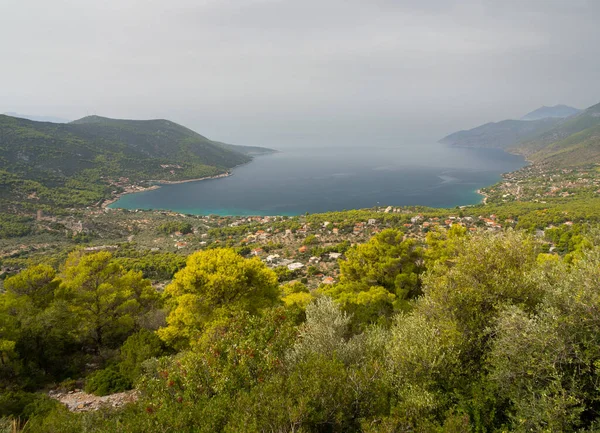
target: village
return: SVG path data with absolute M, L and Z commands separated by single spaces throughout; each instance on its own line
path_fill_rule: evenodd
M 569 198 L 600 197 L 600 166 L 582 168 L 558 169 L 551 166 L 537 165 L 529 165 L 514 172 L 504 174 L 502 181 L 495 185 L 482 189 L 481 193 L 486 197 L 486 203 L 504 203 L 516 201 L 526 201 L 543 203 L 555 199 Z
M 71 209 L 68 215 L 47 215 L 40 210 L 35 216 L 35 233 L 26 237 L 0 240 L 0 280 L 44 256 L 64 257 L 67 252 L 80 247 L 90 252 L 103 250 L 137 252 L 136 254 L 160 257 L 167 253 L 182 258 L 198 250 L 225 247 L 232 248 L 245 257 L 257 257 L 276 272 L 281 283 L 299 281 L 311 288 L 339 282 L 339 261 L 345 258 L 344 254 L 351 246 L 366 242 L 373 236 L 388 228 L 400 230 L 404 237 L 423 241 L 430 231 L 445 230 L 455 225 L 463 226 L 470 233 L 482 230 L 499 231 L 514 228 L 529 228 L 542 240 L 545 232 L 558 226 L 572 227 L 574 216 L 556 211 L 557 217 L 545 221 L 539 218 L 544 206 L 580 198 L 598 197 L 600 193 L 600 173 L 599 169 L 554 169 L 532 165 L 505 175 L 500 182 L 481 191 L 486 198 L 485 204 L 445 209 L 417 207 L 378 207 L 369 209 L 294 216 L 249 216 L 187 215 L 176 212 L 114 209 L 104 206 L 92 206 L 82 210 Z M 116 193 L 133 192 L 145 189 L 148 185 L 130 185 L 127 179 L 119 179 Z M 522 203 L 543 206 L 537 213 L 523 214 Z M 156 288 L 164 287 L 166 276 L 156 276 Z M 546 239 L 550 252 L 555 247 Z
M 22 240 L 1 240 L 0 257 L 4 263 L 1 272 L 7 274 L 17 270 L 19 264 L 43 254 L 61 254 L 64 249 L 82 248 L 87 252 L 116 251 L 125 244 L 148 254 L 174 253 L 185 257 L 197 250 L 230 246 L 246 257 L 257 257 L 276 272 L 281 283 L 299 281 L 311 288 L 324 284 L 333 284 L 338 281 L 340 260 L 351 246 L 366 242 L 373 236 L 385 229 L 392 228 L 402 231 L 407 238 L 423 239 L 430 230 L 449 229 L 453 224 L 463 226 L 472 232 L 478 230 L 500 230 L 515 224 L 516 220 L 508 219 L 502 221 L 495 215 L 473 217 L 463 215 L 463 210 L 456 214 L 435 216 L 425 213 L 412 214 L 401 208 L 389 207 L 360 211 L 366 218 L 359 220 L 354 216 L 348 218 L 342 213 L 331 213 L 331 220 L 323 220 L 328 214 L 289 217 L 285 216 L 257 216 L 247 217 L 186 215 L 167 211 L 130 211 L 118 209 L 95 209 L 80 215 L 65 217 L 37 215 L 37 223 L 41 233 L 26 242 Z M 160 229 L 166 225 L 174 229 L 169 232 Z M 157 287 L 165 286 L 158 281 Z

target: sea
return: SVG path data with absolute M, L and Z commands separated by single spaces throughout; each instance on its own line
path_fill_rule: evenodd
M 234 168 L 230 177 L 164 185 L 158 189 L 125 195 L 109 206 L 113 208 L 169 210 L 181 213 L 201 215 L 294 215 L 385 206 L 422 205 L 432 207 L 453 207 L 481 203 L 482 197 L 476 190 L 495 183 L 501 179 L 501 174 L 519 169 L 526 164 L 523 158 L 497 149 L 463 148 L 436 143 L 414 143 L 401 145 L 391 142 L 374 145 L 330 146 L 324 145 L 291 147 L 279 152 L 255 157 L 250 163 Z

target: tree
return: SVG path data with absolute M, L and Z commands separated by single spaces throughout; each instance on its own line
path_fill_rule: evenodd
M 455 257 L 450 260 L 437 261 L 423 279 L 424 296 L 416 308 L 423 314 L 441 323 L 452 321 L 461 335 L 462 357 L 466 367 L 471 362 L 477 363 L 472 368 L 478 369 L 490 333 L 485 330 L 506 305 L 521 305 L 530 310 L 540 302 L 543 295 L 541 288 L 532 276 L 536 266 L 536 258 L 539 245 L 531 238 L 516 231 L 499 234 L 482 234 L 456 243 Z
M 38 265 L 29 268 L 12 277 L 8 278 L 4 284 L 5 288 L 8 292 L 18 296 L 26 296 L 28 300 L 32 303 L 35 308 L 46 308 L 54 298 L 54 292 L 60 283 L 56 278 L 56 272 L 52 267 L 45 265 Z
M 173 281 L 164 291 L 171 309 L 167 319 L 167 326 L 159 330 L 159 336 L 165 341 L 177 347 L 187 347 L 191 339 L 199 334 L 206 325 L 215 319 L 231 315 L 235 312 L 244 311 L 254 314 L 264 308 L 276 304 L 280 298 L 276 274 L 265 266 L 258 258 L 246 259 L 229 249 L 214 249 L 195 253 L 188 257 L 186 267 L 177 273 Z
M 145 329 L 143 329 L 128 338 L 120 348 L 120 357 L 119 368 L 120 374 L 128 379 L 130 383 L 134 383 L 141 374 L 142 370 L 142 363 L 148 359 L 163 355 L 165 352 L 164 344 L 155 333 Z
M 413 299 L 421 293 L 419 276 L 424 270 L 422 248 L 417 245 L 416 241 L 411 239 L 403 240 L 403 233 L 396 230 L 389 229 L 383 231 L 375 236 L 367 243 L 355 246 L 346 252 L 347 260 L 340 262 L 341 277 L 339 284 L 329 287 L 322 287 L 321 292 L 339 302 L 345 310 L 354 314 L 354 320 L 361 323 L 369 323 L 388 318 L 394 310 L 401 310 L 407 307 L 407 300 Z
M 507 307 L 499 316 L 496 335 L 489 358 L 491 380 L 496 384 L 499 394 L 510 402 L 509 414 L 517 431 L 595 431 L 600 404 L 597 385 L 600 381 L 600 347 L 597 342 L 600 331 L 600 250 L 596 248 L 569 267 L 562 263 L 543 271 L 540 278 L 546 295 L 538 310 L 532 314 L 517 306 Z
M 102 252 L 86 255 L 78 251 L 70 254 L 62 270 L 62 282 L 60 288 L 60 298 L 67 301 L 70 309 L 79 320 L 78 331 L 82 337 L 90 340 L 97 353 L 102 346 L 118 347 L 131 333 L 140 328 L 140 320 L 144 315 L 155 307 L 159 299 L 158 294 L 151 286 L 149 281 L 144 279 L 141 272 L 131 271 L 127 272 L 115 261 L 110 253 Z
M 21 364 L 21 373 L 32 383 L 45 377 L 58 377 L 74 363 L 66 361 L 75 350 L 77 341 L 72 332 L 75 322 L 64 303 L 55 301 L 55 292 L 60 282 L 53 268 L 45 265 L 37 265 L 27 269 L 5 281 L 6 293 L 0 296 L 0 335 L 9 333 L 10 337 L 9 343 L 4 342 L 4 352 L 11 348 Z

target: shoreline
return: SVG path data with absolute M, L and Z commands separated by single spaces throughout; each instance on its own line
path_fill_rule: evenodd
M 103 209 L 107 209 L 112 204 L 116 202 L 125 195 L 144 192 L 160 189 L 162 185 L 182 184 L 185 183 L 214 179 L 218 179 L 228 177 L 233 175 L 233 173 L 229 171 L 227 172 L 216 175 L 199 178 L 175 181 L 161 180 L 150 180 L 145 182 L 154 183 L 153 185 L 146 187 L 141 187 L 131 188 L 117 194 L 109 199 L 103 201 L 100 207 Z
M 179 180 L 149 180 L 144 182 L 155 183 L 147 187 L 141 187 L 131 188 L 110 198 L 103 201 L 100 208 L 106 209 L 125 195 L 144 192 L 159 189 L 163 185 L 174 185 L 213 179 L 218 179 L 228 177 L 233 175 L 233 169 L 251 163 L 252 160 L 233 167 L 226 172 L 216 175 L 199 178 Z M 488 205 L 489 194 L 482 190 L 503 181 L 504 175 L 514 172 L 510 172 L 502 173 L 500 181 L 482 187 L 473 191 L 482 198 L 479 202 L 460 206 L 462 207 L 484 205 Z M 534 165 L 534 162 L 530 160 L 522 153 L 513 149 L 509 150 L 495 148 L 506 153 L 522 157 L 525 163 L 524 166 L 514 171 L 518 171 L 528 166 Z M 457 147 L 476 148 L 472 146 L 450 146 Z M 270 152 L 263 155 L 266 155 L 279 152 Z M 154 211 L 160 209 L 148 209 L 146 210 Z M 112 209 L 121 209 L 117 207 Z
M 149 180 L 143 182 L 153 183 L 153 185 L 146 187 L 141 187 L 131 188 L 103 201 L 100 206 L 101 209 L 112 209 L 107 207 L 116 202 L 125 195 L 155 190 L 161 188 L 162 185 L 170 185 L 201 181 L 205 180 L 225 178 L 233 175 L 233 169 L 249 164 L 253 161 L 255 157 L 277 153 L 281 151 L 275 150 L 273 151 L 254 155 L 250 161 L 232 167 L 225 172 L 216 175 L 199 178 L 180 180 L 176 181 L 160 180 Z
M 479 189 L 475 192 L 483 197 L 480 203 L 481 204 L 485 205 L 487 204 L 488 194 L 485 193 L 481 190 L 483 189 Z

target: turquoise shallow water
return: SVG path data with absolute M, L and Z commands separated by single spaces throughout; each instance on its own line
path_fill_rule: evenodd
M 498 182 L 502 173 L 516 170 L 525 165 L 524 158 L 493 149 L 454 148 L 439 144 L 400 146 L 387 144 L 375 146 L 336 147 L 317 146 L 287 150 L 279 153 L 257 157 L 250 163 L 234 169 L 231 177 L 163 186 L 159 189 L 124 196 L 109 207 L 131 209 L 162 209 L 191 214 L 241 215 L 289 215 L 371 207 L 378 205 L 422 205 L 436 207 L 449 207 L 479 203 L 482 197 L 476 193 L 477 189 Z

